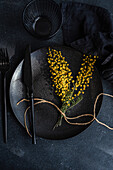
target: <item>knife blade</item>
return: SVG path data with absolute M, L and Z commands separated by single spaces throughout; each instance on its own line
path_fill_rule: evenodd
M 26 87 L 27 91 L 27 94 L 29 94 L 30 100 L 31 111 L 32 127 L 32 143 L 35 144 L 36 144 L 36 140 L 35 129 L 35 124 L 34 119 L 35 121 L 34 112 L 34 102 L 33 89 L 32 74 L 31 59 L 30 52 L 31 54 L 31 49 L 30 45 L 27 45 L 25 52 L 25 54 L 22 68 L 22 72 L 23 82 Z

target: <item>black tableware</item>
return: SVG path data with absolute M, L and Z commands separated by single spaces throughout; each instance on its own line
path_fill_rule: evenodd
M 35 128 L 34 117 L 34 101 L 33 90 L 32 77 L 32 73 L 31 60 L 30 51 L 30 47 L 29 44 L 26 48 L 24 60 L 23 65 L 22 72 L 22 76 L 23 82 L 27 89 L 28 98 L 29 96 L 30 98 L 31 113 L 32 123 L 32 143 L 35 144 L 36 144 Z
M 37 136 L 49 139 L 65 139 L 74 136 L 78 134 L 87 128 L 90 125 L 80 126 L 75 126 L 67 124 L 63 118 L 62 126 L 57 128 L 54 131 L 53 128 L 56 123 L 58 119 L 59 113 L 56 108 L 46 103 L 41 103 L 43 104 L 35 105 L 35 119 L 36 125 L 35 123 L 36 136 Z M 45 99 L 45 100 L 50 101 L 54 103 L 60 108 L 61 108 L 61 102 L 60 98 L 56 95 L 54 87 L 52 86 L 52 82 L 50 77 L 51 75 L 49 70 L 49 66 L 47 60 L 47 56 L 48 48 L 43 48 L 31 53 L 32 69 L 33 86 L 35 99 L 36 98 Z M 29 102 L 24 101 L 18 105 L 17 104 L 21 99 L 26 98 L 26 93 L 25 88 L 22 81 L 21 82 L 22 76 L 22 66 L 23 60 L 18 66 L 15 71 L 12 78 L 10 86 L 10 100 L 13 111 L 16 117 L 23 127 L 25 127 L 24 120 L 24 113 L 28 106 L 29 106 Z M 101 80 L 98 72 L 97 69 L 94 70 L 92 81 L 91 79 L 90 85 L 85 92 L 83 100 L 70 110 L 70 113 L 66 113 L 67 116 L 72 117 L 77 116 L 83 114 L 89 114 L 87 113 L 93 114 L 93 107 L 96 97 L 99 93 L 103 92 Z M 69 66 L 73 73 L 74 78 L 76 77 L 77 73 L 79 70 L 81 62 L 83 57 L 82 54 L 71 48 L 63 46 L 58 47 L 54 47 L 54 46 L 50 48 L 52 48 L 62 52 L 63 56 L 65 56 L 66 60 L 69 64 Z M 98 114 L 101 106 L 102 98 L 99 98 L 99 100 L 96 109 L 96 115 Z M 30 111 L 29 109 L 26 116 L 28 129 L 30 129 L 31 124 L 29 120 Z M 87 122 L 91 119 L 88 117 L 84 117 L 79 120 L 79 121 L 83 122 Z M 35 103 L 37 102 L 36 100 Z
M 7 88 L 6 83 L 6 74 L 9 69 L 9 58 L 8 54 L 7 49 L 4 48 L 0 49 L 0 70 L 2 74 L 3 78 L 2 82 L 3 80 L 3 103 L 4 101 L 3 105 L 4 103 L 3 107 L 4 115 L 3 114 L 4 120 L 4 142 L 7 143 L 7 106 L 6 91 Z
M 61 25 L 62 21 L 62 16 L 60 8 L 58 4 L 52 0 L 33 0 L 27 5 L 23 13 L 23 22 L 26 29 L 33 35 L 38 38 L 44 39 L 48 39 L 55 35 L 59 29 Z

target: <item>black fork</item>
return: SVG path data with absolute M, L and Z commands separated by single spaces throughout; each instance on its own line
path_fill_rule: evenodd
M 2 74 L 3 80 L 2 79 L 3 83 L 3 100 L 4 104 L 3 108 L 4 114 L 3 113 L 4 119 L 4 142 L 7 143 L 7 106 L 6 93 L 6 89 L 7 91 L 6 86 L 6 74 L 9 68 L 9 58 L 8 53 L 6 48 L 2 48 L 1 50 L 0 48 L 0 70 Z

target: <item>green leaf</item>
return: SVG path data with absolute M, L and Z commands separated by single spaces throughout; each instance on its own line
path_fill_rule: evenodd
M 83 97 L 81 94 L 76 100 L 76 101 L 73 100 L 71 105 L 68 109 L 68 110 L 76 105 L 80 102 L 82 102 L 80 101 L 84 98 Z
M 75 102 L 75 105 L 79 103 L 83 98 L 83 95 L 80 95 Z
M 67 106 L 67 104 L 65 103 L 62 104 L 61 110 L 64 114 L 66 111 L 70 111 L 68 110 L 73 107 L 80 102 L 83 98 L 83 96 L 81 95 L 75 100 L 77 101 L 72 100 L 71 102 L 71 106 Z M 62 121 L 63 115 L 61 114 L 59 118 L 58 119 L 58 120 L 53 129 L 53 130 L 57 127 L 61 126 L 62 125 Z

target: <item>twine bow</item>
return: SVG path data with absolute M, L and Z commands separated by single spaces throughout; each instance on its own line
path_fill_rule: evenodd
M 96 98 L 94 105 L 93 114 L 84 114 L 74 117 L 67 117 L 65 113 L 62 112 L 58 106 L 51 102 L 44 99 L 34 98 L 34 101 L 39 101 L 35 103 L 34 102 L 34 106 L 38 104 L 45 103 L 47 103 L 53 106 L 62 114 L 64 118 L 67 123 L 73 125 L 77 125 L 81 126 L 83 125 L 87 125 L 94 121 L 95 119 L 96 121 L 96 122 L 102 125 L 111 130 L 113 130 L 113 128 L 100 121 L 96 118 L 96 113 L 95 113 L 97 102 L 100 96 L 104 95 L 105 96 L 112 97 L 113 99 L 113 95 L 108 94 L 104 93 L 100 93 Z M 90 121 L 82 123 L 76 123 L 78 122 L 73 123 L 75 122 L 71 122 L 68 120 L 73 120 L 84 117 L 88 117 L 86 116 L 92 117 L 92 119 Z M 30 106 L 25 110 L 24 115 L 24 121 L 26 130 L 30 137 L 32 137 L 32 136 L 29 131 L 27 126 L 26 117 L 27 113 L 30 108 Z M 31 101 L 27 99 L 23 99 L 16 104 L 18 105 L 23 102 L 25 101 L 27 102 Z

